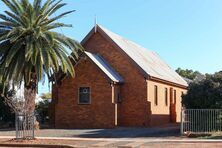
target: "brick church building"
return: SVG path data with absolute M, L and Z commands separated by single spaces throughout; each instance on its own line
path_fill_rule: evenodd
M 75 66 L 75 78 L 63 77 L 59 85 L 54 85 L 52 91 L 53 101 L 53 120 L 55 128 L 112 128 L 118 126 L 147 127 L 152 126 L 157 126 L 173 122 L 180 122 L 181 100 L 181 95 L 186 92 L 187 86 L 186 82 L 158 56 L 158 54 L 143 47 L 118 35 L 97 24 L 88 34 L 81 43 L 86 50 Z

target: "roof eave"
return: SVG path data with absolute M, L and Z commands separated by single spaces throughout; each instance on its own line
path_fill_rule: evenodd
M 176 83 L 169 81 L 168 81 L 158 78 L 151 76 L 150 75 L 148 79 L 151 80 L 162 83 L 174 86 L 184 89 L 187 89 L 188 87 L 188 85 L 184 85 Z
M 124 84 L 124 81 L 115 81 L 111 80 L 113 84 L 118 84 L 119 85 Z
M 124 82 L 124 80 L 118 81 L 116 81 L 112 79 L 108 76 L 107 75 L 106 73 L 97 66 L 100 71 L 103 72 L 108 79 L 115 84 L 123 84 Z M 85 52 L 84 55 L 88 57 L 92 63 L 93 62 L 95 64 L 96 64 Z
M 96 33 L 95 31 L 95 27 L 93 27 L 90 31 L 84 38 L 80 43 L 82 45 L 84 45 L 92 35 Z

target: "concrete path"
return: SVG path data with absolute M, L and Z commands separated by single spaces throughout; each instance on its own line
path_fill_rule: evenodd
M 149 128 L 126 128 L 104 129 L 45 129 L 36 131 L 37 140 L 25 143 L 27 144 L 31 144 L 30 147 L 34 144 L 50 145 L 55 144 L 64 146 L 65 145 L 71 147 L 93 147 L 97 147 L 105 148 L 103 147 L 117 148 L 115 147 L 124 148 L 129 148 L 133 147 L 138 148 L 146 147 L 159 148 L 175 148 L 173 147 L 180 148 L 207 148 L 209 147 L 214 148 L 218 148 L 222 147 L 222 140 L 216 139 L 207 140 L 203 139 L 192 139 L 184 138 L 180 136 L 180 131 L 178 126 L 167 126 L 169 127 Z M 0 142 L 0 147 L 5 145 L 1 145 L 2 144 L 12 144 L 10 140 L 14 138 L 15 132 L 14 130 L 0 130 Z M 13 143 L 15 144 L 24 144 L 24 143 L 19 143 Z M 19 146 L 25 146 L 21 145 Z
M 217 148 L 222 147 L 222 140 L 210 140 L 188 139 L 187 138 L 181 139 L 177 139 L 155 138 L 80 138 L 56 137 L 37 137 L 37 141 L 30 141 L 29 143 L 25 142 L 26 146 L 29 144 L 30 147 L 34 145 L 39 145 L 39 144 L 43 145 L 56 144 L 62 146 L 77 147 L 79 148 L 84 147 L 82 148 L 91 147 L 97 147 L 102 148 L 106 147 L 115 148 L 140 148 L 144 147 L 160 148 L 164 147 L 165 148 L 175 148 L 173 147 L 182 148 L 206 148 L 210 147 L 213 148 Z M 5 137 L 1 136 L 0 139 L 0 146 L 1 148 L 1 144 L 7 144 L 7 139 L 10 138 L 15 138 L 13 137 Z M 24 143 L 15 142 L 16 146 L 24 146 Z
M 204 142 L 208 143 L 215 142 L 222 142 L 222 139 L 207 139 L 189 138 L 184 137 L 178 138 L 88 138 L 70 137 L 36 137 L 36 139 L 45 140 L 66 140 L 83 141 L 104 141 L 108 142 L 110 141 L 117 142 L 124 141 L 129 142 L 133 141 L 140 142 Z M 0 139 L 13 139 L 16 137 L 14 136 L 0 136 Z

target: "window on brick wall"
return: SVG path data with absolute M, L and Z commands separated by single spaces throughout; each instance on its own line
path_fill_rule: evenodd
M 91 103 L 91 99 L 90 95 L 91 97 L 90 87 L 80 87 L 79 90 L 79 104 L 90 104 Z
M 177 95 L 176 94 L 176 90 L 174 90 L 174 104 L 176 104 Z
M 165 105 L 168 106 L 168 90 L 169 89 L 165 88 Z
M 158 88 L 155 84 L 154 89 L 154 101 L 155 105 L 158 105 Z

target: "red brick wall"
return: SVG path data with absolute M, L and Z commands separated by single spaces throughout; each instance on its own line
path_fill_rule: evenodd
M 181 101 L 181 96 L 182 92 L 186 93 L 186 90 L 181 88 L 176 87 L 171 85 L 165 84 L 150 80 L 147 80 L 148 92 L 148 99 L 151 103 L 151 111 L 152 109 L 151 116 L 151 126 L 156 126 L 166 124 L 170 122 L 176 123 L 174 122 L 180 122 Z M 154 87 L 157 86 L 158 90 L 158 102 L 157 106 L 154 102 L 155 102 Z M 165 104 L 165 89 L 167 89 L 167 98 L 168 102 L 169 103 Z M 176 90 L 176 102 L 174 102 L 174 98 L 173 91 Z
M 115 122 L 114 119 L 114 104 L 112 104 L 112 91 L 109 79 L 107 78 L 105 74 L 101 72 L 95 64 L 87 58 L 87 60 L 81 60 L 75 68 L 75 78 L 65 78 L 62 82 L 61 86 L 58 87 L 58 100 L 55 106 L 55 127 L 58 128 L 109 128 L 113 127 Z M 91 105 L 78 105 L 78 88 L 82 86 L 86 86 L 91 88 Z
M 124 83 L 120 88 L 121 95 L 122 99 L 122 103 L 118 105 L 120 113 L 118 119 L 120 119 L 119 124 L 120 122 L 120 126 L 145 126 L 149 125 L 149 118 L 150 104 L 147 100 L 147 91 L 146 81 L 145 79 L 139 70 L 133 63 L 129 57 L 127 56 L 120 50 L 115 47 L 109 42 L 100 34 L 96 32 L 84 45 L 84 46 L 86 50 L 94 53 L 98 53 L 104 57 L 112 66 L 113 68 L 123 76 L 125 82 Z
M 110 84 L 110 80 L 101 72 L 95 64 L 88 60 L 81 61 L 75 68 L 76 72 L 76 78 L 67 78 L 63 80 L 62 84 L 58 89 L 58 102 L 55 106 L 55 126 L 58 128 L 105 128 L 114 127 L 115 123 L 115 107 L 112 101 L 112 88 Z M 169 88 L 173 86 L 165 84 L 164 85 L 154 81 L 146 80 L 139 69 L 131 59 L 122 51 L 105 38 L 100 33 L 96 33 L 83 45 L 87 51 L 94 53 L 98 53 L 103 56 L 124 79 L 124 84 L 120 85 L 117 90 L 119 91 L 122 102 L 117 104 L 117 108 L 118 116 L 117 114 L 118 122 L 117 120 L 119 126 L 154 126 L 169 123 L 170 119 L 170 100 L 167 107 L 162 101 L 158 106 L 153 106 L 153 86 L 157 84 L 160 90 L 158 94 L 159 96 L 159 100 L 164 100 L 163 96 L 165 87 Z M 92 105 L 78 105 L 78 86 L 87 86 L 91 87 L 92 97 Z M 181 106 L 181 99 L 178 95 L 178 100 L 174 110 L 175 114 L 172 115 L 178 123 L 180 117 L 179 113 Z M 174 89 L 178 89 L 178 92 L 184 90 L 174 87 Z

